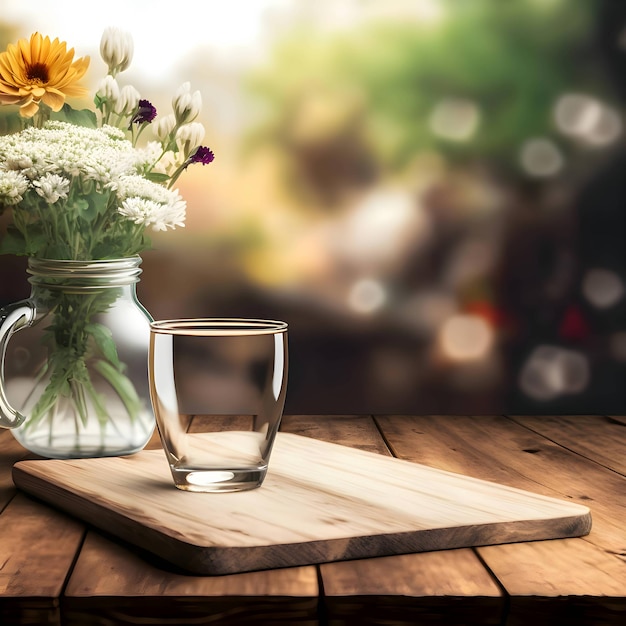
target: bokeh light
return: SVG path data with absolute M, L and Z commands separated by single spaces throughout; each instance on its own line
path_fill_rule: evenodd
M 470 314 L 456 314 L 446 320 L 441 327 L 440 336 L 440 342 L 443 353 L 453 360 L 464 361 L 481 359 L 487 355 L 493 344 L 494 338 L 492 329 L 486 320 L 481 316 Z
M 599 147 L 609 145 L 619 138 L 623 130 L 623 124 L 620 114 L 614 109 L 604 104 L 598 99 L 586 94 L 566 94 L 559 98 L 554 110 L 555 122 L 560 131 L 591 146 Z
M 618 274 L 612 270 L 594 268 L 587 271 L 583 277 L 582 292 L 589 302 L 594 306 L 600 309 L 604 309 L 613 306 L 623 298 L 624 294 L 624 283 Z
M 387 294 L 385 288 L 379 281 L 368 278 L 363 278 L 354 283 L 350 289 L 348 297 L 348 302 L 351 309 L 356 312 L 362 314 L 369 314 L 374 312 L 381 308 L 385 303 L 387 299 Z
M 454 141 L 465 141 L 471 138 L 476 131 L 479 125 L 481 117 L 479 109 L 475 103 L 471 101 L 463 99 L 445 99 L 437 104 L 429 119 L 430 126 L 433 132 L 440 137 Z
M 522 369 L 519 383 L 522 391 L 534 400 L 549 401 L 566 394 L 578 394 L 584 391 L 590 382 L 590 371 L 588 359 L 578 351 L 566 349 L 558 346 L 542 345 L 532 351 Z
M 530 175 L 536 177 L 550 177 L 556 175 L 563 169 L 564 163 L 564 159 L 562 153 L 554 142 L 548 139 L 542 138 L 535 138 L 525 141 L 520 152 L 520 163 L 524 170 Z

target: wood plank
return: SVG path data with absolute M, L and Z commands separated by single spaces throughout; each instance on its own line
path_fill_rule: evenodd
M 11 476 L 11 469 L 14 463 L 25 458 L 29 455 L 28 451 L 21 446 L 8 430 L 0 430 L 0 512 L 13 497 L 16 491 Z
M 583 540 L 556 540 L 552 541 L 486 547 L 478 549 L 481 555 L 507 590 L 511 593 L 507 626 L 552 626 L 556 624 L 566 624 L 570 626 L 598 626 L 609 625 L 622 626 L 626 621 L 626 610 L 625 563 L 612 555 L 598 550 L 595 546 Z
M 92 530 L 88 535 L 67 587 L 63 600 L 63 620 L 69 626 L 81 626 L 92 621 L 94 615 L 99 615 L 102 623 L 113 623 L 123 625 L 170 623 L 180 625 L 223 624 L 227 625 L 276 623 L 277 624 L 317 625 L 318 586 L 315 567 L 306 567 L 214 577 L 192 576 L 174 571 L 167 565 L 109 539 Z
M 353 415 L 285 415 L 281 423 L 280 431 L 309 437 L 319 440 L 349 446 L 354 448 L 388 456 L 392 455 L 385 444 L 371 416 Z
M 535 432 L 560 445 L 621 474 L 626 476 L 626 423 L 606 416 L 597 416 L 576 415 L 572 416 L 508 416 L 511 420 Z
M 14 466 L 13 476 L 16 486 L 75 515 L 193 573 L 215 575 L 358 558 L 507 542 L 574 536 L 588 533 L 591 520 L 587 507 L 359 450 L 283 432 L 276 438 L 268 475 L 261 489 L 225 494 L 194 494 L 175 489 L 161 451 L 144 451 L 130 457 L 57 460 L 22 461 Z M 193 444 L 212 458 L 214 447 L 223 440 L 204 433 L 195 435 Z
M 0 516 L 0 616 L 0 624 L 60 624 L 59 598 L 65 581 L 84 536 L 84 525 L 40 503 L 34 501 L 19 493 L 7 506 Z
M 626 517 L 626 482 L 625 478 L 586 459 L 503 417 L 491 416 L 480 417 L 418 416 L 381 416 L 376 418 L 388 442 L 399 457 L 431 466 L 551 496 L 560 497 L 589 506 L 593 517 L 593 530 L 586 539 L 604 549 L 620 553 L 626 544 L 626 532 L 623 521 Z M 593 439 L 593 431 L 586 436 Z
M 472 550 L 463 549 L 381 558 L 374 560 L 321 565 L 324 597 L 329 623 L 333 626 L 357 626 L 370 623 L 388 624 L 419 625 L 497 625 L 501 624 L 504 602 L 500 590 Z
M 253 415 L 216 415 L 214 416 L 193 416 L 187 431 L 192 433 L 213 432 L 219 432 L 228 429 L 228 430 L 249 431 L 253 429 Z
M 366 623 L 397 624 L 432 626 L 436 624 L 500 624 L 505 601 L 499 588 L 471 549 L 449 550 L 325 564 L 320 566 L 323 593 L 324 613 L 332 626 L 359 626 Z M 389 456 L 389 450 L 371 416 L 318 416 L 300 415 L 284 417 L 281 427 L 284 431 L 351 446 Z
M 457 471 L 546 494 L 558 494 L 570 499 L 588 503 L 592 507 L 593 527 L 590 535 L 582 539 L 478 548 L 478 552 L 511 597 L 509 623 L 522 624 L 534 610 L 533 624 L 577 623 L 614 624 L 616 605 L 621 612 L 621 597 L 604 596 L 620 589 L 623 597 L 626 584 L 624 510 L 625 478 L 585 459 L 506 419 L 497 417 L 381 416 L 377 420 L 388 442 L 399 456 L 449 470 Z M 564 598 L 576 597 L 581 589 L 585 590 L 586 612 L 593 611 L 595 622 L 577 621 L 585 612 L 574 616 L 566 613 Z M 550 616 L 544 620 L 537 617 L 544 614 Z M 611 572 L 608 578 L 602 572 Z
M 314 625 L 318 623 L 318 590 L 316 567 L 305 567 L 213 577 L 203 577 L 184 575 L 173 570 L 171 565 L 157 560 L 150 554 L 142 552 L 133 547 L 115 542 L 92 530 L 88 535 L 67 588 L 63 603 L 64 624 L 80 626 L 93 620 L 93 614 L 102 615 L 103 619 L 122 625 L 175 623 L 181 626 L 188 624 L 252 624 L 265 623 Z M 190 419 L 190 432 L 217 430 L 221 427 L 215 419 L 197 416 Z M 252 416 L 237 416 L 238 427 L 248 431 L 252 426 Z M 157 435 L 148 448 L 162 448 Z

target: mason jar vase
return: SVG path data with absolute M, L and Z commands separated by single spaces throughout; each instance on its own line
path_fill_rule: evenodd
M 147 364 L 151 316 L 137 299 L 135 284 L 139 281 L 141 257 L 90 261 L 49 260 L 30 257 L 28 265 L 29 281 L 32 287 L 30 298 L 0 309 L 0 426 L 11 428 L 14 436 L 25 448 L 41 456 L 52 458 L 77 458 L 124 455 L 140 451 L 151 438 L 155 423 L 149 396 Z

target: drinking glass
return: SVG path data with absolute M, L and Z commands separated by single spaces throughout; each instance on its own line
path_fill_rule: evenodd
M 198 318 L 154 321 L 151 325 L 149 357 L 150 394 L 158 428 L 176 487 L 183 490 L 199 492 L 240 491 L 259 487 L 265 478 L 272 448 L 280 423 L 285 400 L 288 365 L 287 324 L 283 321 L 224 318 Z

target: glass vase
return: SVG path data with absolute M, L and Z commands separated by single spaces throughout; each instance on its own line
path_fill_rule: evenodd
M 151 316 L 136 298 L 136 286 L 140 272 L 140 256 L 122 259 L 90 261 L 76 261 L 29 259 L 28 270 L 32 287 L 30 298 L 0 309 L 0 346 L 2 361 L 0 372 L 0 425 L 11 428 L 16 439 L 27 449 L 41 456 L 52 458 L 79 458 L 130 454 L 143 449 L 153 433 L 155 422 L 150 403 L 147 368 Z

